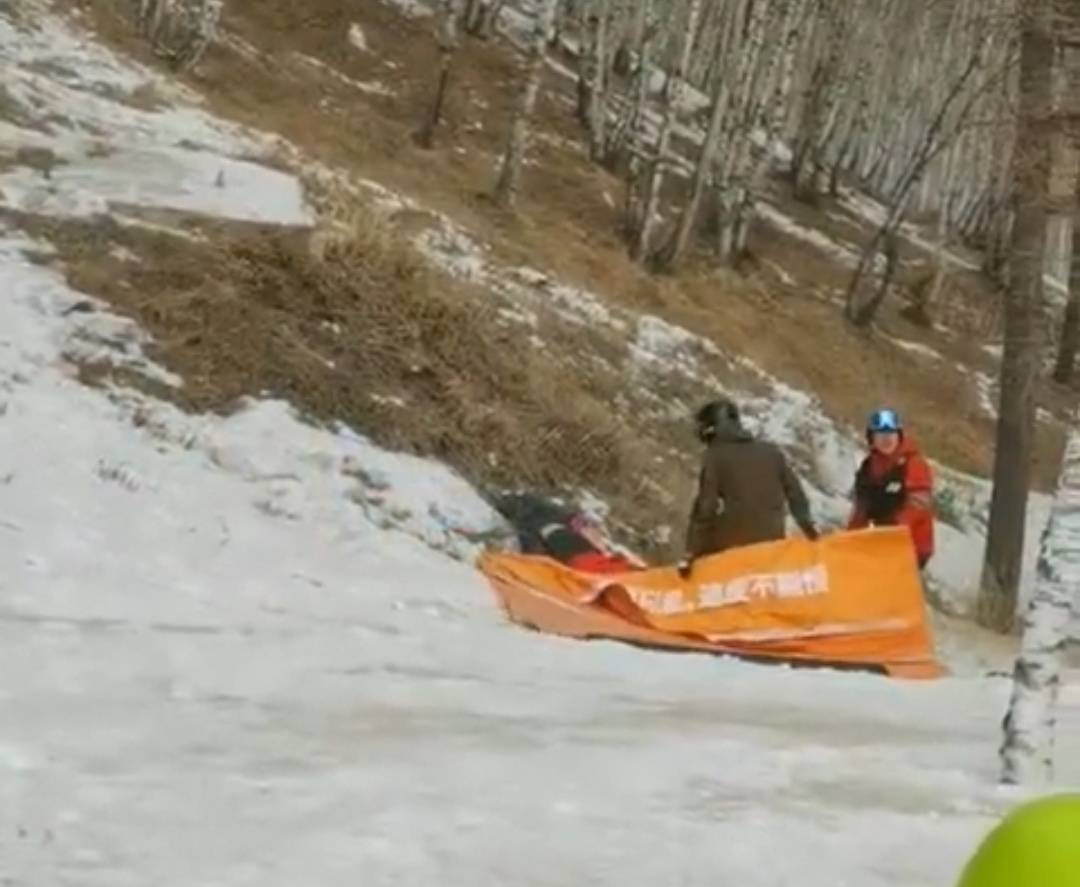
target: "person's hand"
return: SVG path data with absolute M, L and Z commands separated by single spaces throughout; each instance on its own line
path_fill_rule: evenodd
M 817 527 L 813 525 L 811 525 L 804 530 L 805 537 L 811 541 L 816 541 L 820 539 L 820 533 Z
M 693 558 L 684 558 L 678 563 L 676 568 L 680 577 L 684 580 L 690 578 L 693 568 Z

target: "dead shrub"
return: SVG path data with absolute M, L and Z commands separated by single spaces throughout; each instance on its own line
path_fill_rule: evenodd
M 191 409 L 228 412 L 241 397 L 263 394 L 288 399 L 314 421 L 343 421 L 382 444 L 446 460 L 482 489 L 528 488 L 556 493 L 585 486 L 608 498 L 623 523 L 644 533 L 661 520 L 655 489 L 665 486 L 648 441 L 629 428 L 614 406 L 623 387 L 616 353 L 585 373 L 570 358 L 588 347 L 587 332 L 574 331 L 560 351 L 555 333 L 545 335 L 545 349 L 530 343 L 534 330 L 504 320 L 492 293 L 464 286 L 431 268 L 389 218 L 343 197 L 315 233 L 236 226 L 214 230 L 208 243 L 200 244 L 136 229 L 93 230 L 75 223 L 53 224 L 49 237 L 60 246 L 73 283 L 134 316 L 154 335 L 154 356 L 185 379 L 184 387 L 169 394 Z M 109 242 L 118 242 L 145 258 L 141 264 L 120 263 L 110 257 Z

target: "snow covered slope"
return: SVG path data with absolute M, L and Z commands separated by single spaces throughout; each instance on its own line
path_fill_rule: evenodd
M 29 258 L 49 250 L 9 227 L 0 232 L 0 623 L 0 883 L 131 887 L 480 884 L 696 885 L 904 887 L 949 884 L 980 834 L 1014 797 L 995 788 L 997 728 L 1009 688 L 1002 680 L 967 678 L 912 685 L 867 676 L 795 671 L 546 638 L 507 626 L 468 559 L 499 521 L 459 476 L 439 465 L 382 451 L 347 429 L 316 429 L 297 420 L 283 403 L 254 402 L 232 417 L 190 416 L 131 390 L 87 388 L 76 379 L 76 361 L 109 359 L 174 386 L 184 384 L 144 356 L 145 335 Z M 259 136 L 233 130 L 189 107 L 147 119 L 111 109 L 110 139 L 159 158 L 170 156 L 182 131 L 221 139 L 212 150 L 194 150 L 182 173 L 165 161 L 141 167 L 136 188 L 73 141 L 66 157 L 82 172 L 32 181 L 18 168 L 3 183 L 8 205 L 66 214 L 86 205 L 122 214 L 136 204 L 303 225 L 295 180 L 268 175 L 262 204 L 235 205 L 218 193 L 217 174 Z M 146 77 L 42 14 L 38 32 L 13 33 L 0 12 L 0 43 L 12 84 L 48 95 L 56 84 L 24 80 L 11 55 L 35 44 L 87 72 L 69 87 L 81 95 L 96 78 Z M 1080 785 L 1080 695 L 1074 682 L 1063 694 L 1061 785 Z M 653 323 L 641 323 L 636 340 L 645 353 L 660 353 L 671 336 Z M 66 124 L 48 135 L 53 145 L 73 138 Z M 19 129 L 12 152 L 41 131 Z
M 494 518 L 454 475 L 436 466 L 383 454 L 351 436 L 300 426 L 280 404 L 256 405 L 232 418 L 189 417 L 129 392 L 101 393 L 74 381 L 63 353 L 79 330 L 65 311 L 78 298 L 53 274 L 21 258 L 21 244 L 9 237 L 0 251 L 7 288 L 0 304 L 0 798 L 0 874 L 18 883 L 227 885 L 500 883 L 687 884 L 912 885 L 948 883 L 969 847 L 1009 799 L 994 787 L 996 729 L 1008 687 L 1002 680 L 950 680 L 922 686 L 827 672 L 801 672 L 542 638 L 504 625 L 478 575 L 417 539 L 452 524 L 481 531 Z M 415 521 L 392 531 L 344 493 L 361 471 Z M 1080 741 L 1080 699 L 1074 686 L 1065 693 L 1061 748 Z M 1065 754 L 1060 779 L 1076 785 L 1078 759 Z

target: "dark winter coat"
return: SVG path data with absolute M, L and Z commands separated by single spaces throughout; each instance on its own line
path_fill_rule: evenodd
M 705 454 L 698 490 L 690 517 L 687 541 L 687 556 L 692 559 L 740 546 L 783 539 L 785 535 L 785 516 L 788 508 L 804 533 L 811 538 L 817 537 L 805 491 L 779 447 L 771 443 L 755 439 L 741 427 L 719 429 Z

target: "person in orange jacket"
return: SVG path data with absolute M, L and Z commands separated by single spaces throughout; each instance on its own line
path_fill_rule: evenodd
M 866 435 L 870 451 L 856 472 L 853 508 L 847 529 L 858 529 L 870 526 L 904 525 L 909 528 L 920 570 L 924 568 L 934 553 L 933 478 L 929 463 L 919 452 L 912 438 L 905 434 L 900 418 L 893 409 L 879 409 L 871 415 L 867 424 Z

